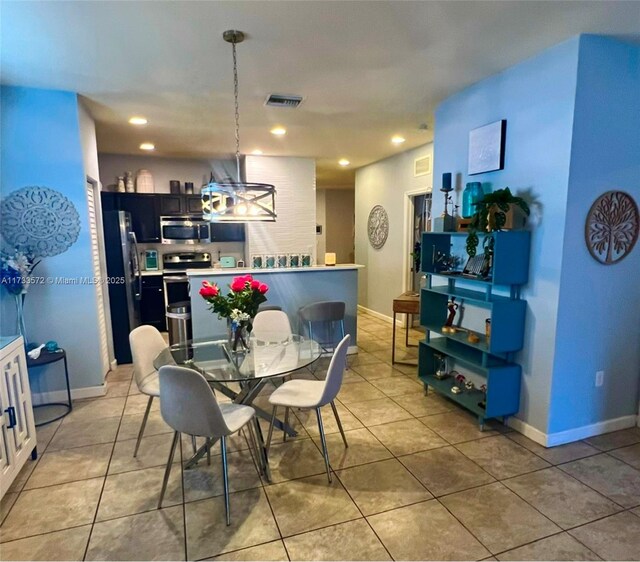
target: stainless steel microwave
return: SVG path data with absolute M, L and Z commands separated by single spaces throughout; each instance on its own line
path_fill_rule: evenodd
M 166 244 L 194 244 L 209 243 L 211 240 L 211 234 L 210 223 L 201 217 L 193 216 L 162 216 L 160 219 L 161 243 Z

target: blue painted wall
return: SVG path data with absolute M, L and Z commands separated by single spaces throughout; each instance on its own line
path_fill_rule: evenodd
M 495 189 L 508 186 L 514 191 L 536 201 L 531 221 L 532 239 L 530 281 L 522 293 L 528 302 L 524 351 L 518 354 L 517 361 L 523 365 L 523 377 L 520 418 L 546 434 L 548 422 L 562 263 L 566 205 L 567 201 L 579 40 L 574 38 L 466 89 L 445 100 L 435 111 L 434 170 L 434 217 L 442 212 L 441 176 L 443 172 L 458 174 L 456 196 L 459 200 L 466 181 L 480 181 L 487 187 Z M 471 176 L 467 176 L 468 137 L 470 130 L 501 119 L 507 119 L 505 170 Z M 468 306 L 464 323 L 484 322 L 484 317 L 475 320 L 473 310 Z
M 601 265 L 591 257 L 584 242 L 584 222 L 591 205 L 598 196 L 609 190 L 621 190 L 631 194 L 640 206 L 640 47 L 603 37 L 586 35 L 580 38 L 578 79 L 571 160 L 556 345 L 549 428 L 549 432 L 557 432 L 637 413 L 640 379 L 640 244 L 620 263 L 609 266 Z M 605 370 L 604 386 L 595 388 L 595 372 Z
M 36 271 L 39 276 L 63 277 L 72 278 L 92 275 L 84 167 L 80 135 L 77 98 L 76 93 L 15 87 L 2 87 L 0 94 L 2 114 L 1 133 L 1 196 L 5 197 L 14 190 L 31 185 L 46 186 L 61 192 L 74 203 L 81 219 L 81 230 L 77 242 L 66 252 L 57 256 L 45 258 Z M 72 387 L 77 388 L 103 384 L 98 346 L 97 311 L 95 288 L 90 285 L 46 285 L 32 287 L 27 295 L 25 317 L 30 341 L 44 342 L 53 339 L 67 350 Z M 63 388 L 58 365 L 37 371 L 30 377 L 33 392 L 43 392 Z M 15 312 L 12 297 L 1 290 L 2 307 L 1 334 L 8 335 L 15 332 Z

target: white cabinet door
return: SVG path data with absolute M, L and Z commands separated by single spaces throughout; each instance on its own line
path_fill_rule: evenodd
M 10 448 L 11 430 L 8 426 L 10 425 L 9 421 L 10 419 L 8 411 L 9 405 L 8 394 L 4 382 L 4 377 L 0 377 L 0 480 L 3 484 L 9 480 L 13 480 L 12 473 L 15 472 L 15 465 L 13 462 L 13 454 L 11 446 Z M 1 492 L 6 491 L 4 484 Z

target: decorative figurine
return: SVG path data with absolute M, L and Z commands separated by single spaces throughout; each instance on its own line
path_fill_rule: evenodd
M 453 190 L 452 183 L 452 173 L 443 173 L 442 178 L 442 186 L 440 190 L 444 193 L 444 210 L 441 216 L 434 219 L 433 224 L 433 232 L 455 232 L 456 228 L 456 218 L 448 213 L 448 208 L 449 203 L 452 203 L 452 211 L 454 210 L 451 196 L 448 194 Z
M 447 378 L 449 376 L 447 356 L 435 353 L 434 356 L 436 368 L 434 376 L 440 380 Z
M 447 309 L 448 307 L 448 316 L 445 324 L 442 329 L 442 332 L 447 333 L 455 333 L 456 329 L 453 325 L 456 313 L 459 307 L 458 303 L 455 302 L 455 297 L 452 296 L 448 302 Z
M 480 338 L 477 334 L 470 330 L 468 330 L 467 340 L 471 343 L 479 343 L 480 339 Z
M 466 382 L 466 378 L 464 375 L 460 374 L 458 374 L 455 378 L 456 384 L 457 382 L 459 386 L 464 386 Z
M 467 380 L 464 385 L 467 391 L 468 390 L 470 391 L 476 388 L 472 380 Z
M 485 384 L 481 385 L 480 390 L 483 394 L 483 398 L 478 404 L 479 407 L 486 410 L 486 400 L 487 386 L 488 385 Z

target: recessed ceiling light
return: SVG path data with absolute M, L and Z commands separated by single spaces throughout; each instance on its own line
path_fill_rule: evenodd
M 393 136 L 391 140 L 392 143 L 398 145 L 404 143 L 406 139 L 404 137 L 397 135 L 395 136 Z
M 142 143 L 139 147 L 140 149 L 148 151 L 152 151 L 155 149 L 155 145 L 153 143 L 145 142 L 146 143 Z
M 348 166 L 350 163 L 350 161 L 346 159 L 342 159 L 338 162 L 340 166 Z
M 279 136 L 284 136 L 286 133 L 287 132 L 285 128 L 281 127 L 273 127 L 270 132 L 274 135 Z
M 263 155 L 263 151 L 259 149 L 255 149 L 257 150 L 253 150 L 252 154 L 255 155 Z
M 133 125 L 146 125 L 148 122 L 146 118 L 139 116 L 133 116 L 129 119 L 129 123 Z

